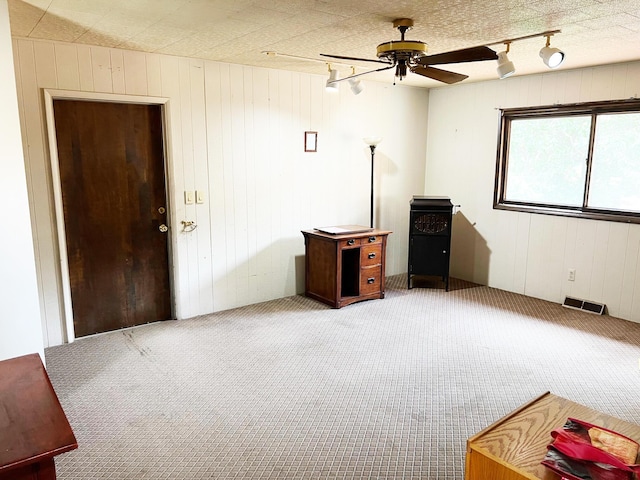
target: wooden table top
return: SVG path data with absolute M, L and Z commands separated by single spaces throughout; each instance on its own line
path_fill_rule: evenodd
M 569 417 L 579 419 L 618 432 L 640 442 L 640 426 L 607 415 L 553 394 L 547 392 L 530 402 L 468 439 L 467 452 L 471 449 L 482 452 L 499 463 L 508 465 L 521 474 L 512 478 L 558 479 L 559 477 L 540 464 L 546 453 L 547 446 L 553 440 L 550 434 L 553 429 L 562 427 Z
M 347 231 L 344 233 L 329 233 L 317 229 L 303 230 L 301 231 L 305 236 L 310 235 L 327 238 L 333 240 L 339 240 L 351 238 L 362 238 L 372 236 L 382 236 L 391 234 L 392 231 L 374 228 L 362 227 L 355 225 L 342 225 L 344 226 L 330 227 L 326 228 L 342 228 Z
M 32 354 L 11 359 L 0 361 L 0 474 L 77 448 L 77 442 L 73 432 L 38 354 Z

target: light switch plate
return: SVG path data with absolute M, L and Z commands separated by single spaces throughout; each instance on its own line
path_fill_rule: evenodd
M 190 205 L 194 203 L 194 192 L 192 191 L 186 191 L 184 192 L 185 200 L 185 204 Z
M 196 203 L 199 204 L 203 204 L 205 200 L 205 192 L 201 190 L 197 190 L 196 193 Z

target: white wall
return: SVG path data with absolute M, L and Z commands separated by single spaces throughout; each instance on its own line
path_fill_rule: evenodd
M 36 279 L 31 224 L 29 220 L 29 208 L 22 147 L 20 140 L 20 126 L 14 76 L 3 74 L 0 80 L 0 203 L 3 207 L 0 211 L 0 223 L 2 230 L 0 237 L 0 307 L 0 360 L 31 353 L 39 353 L 44 361 L 44 355 Z M 11 72 L 13 68 L 13 59 L 7 1 L 0 0 L 0 67 L 3 72 Z
M 60 282 L 51 181 L 42 102 L 42 88 L 168 97 L 170 217 L 173 221 L 175 288 L 178 319 L 296 294 L 304 291 L 302 229 L 337 224 L 369 224 L 370 151 L 361 138 L 377 134 L 385 137 L 376 154 L 376 226 L 395 232 L 389 237 L 387 275 L 406 272 L 409 199 L 423 191 L 428 92 L 422 89 L 367 82 L 365 92 L 354 97 L 345 84 L 337 95 L 324 92 L 325 77 L 82 45 L 13 39 L 32 216 L 45 341 L 48 346 L 64 342 Z M 205 190 L 206 202 L 202 205 L 183 205 L 183 190 Z M 304 130 L 318 131 L 318 153 L 304 153 Z M 181 220 L 196 220 L 198 228 L 191 235 L 178 232 Z
M 562 302 L 565 295 L 605 303 L 611 315 L 640 323 L 640 225 L 492 210 L 500 107 L 505 108 L 631 98 L 640 96 L 640 62 L 555 72 L 435 89 L 430 91 L 425 194 L 449 195 L 461 208 L 454 221 L 451 275 L 494 287 L 556 302 Z M 567 281 L 568 268 L 576 268 L 575 282 Z

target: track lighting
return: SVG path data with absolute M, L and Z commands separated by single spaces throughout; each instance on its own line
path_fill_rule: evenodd
M 501 80 L 508 77 L 515 73 L 515 68 L 513 63 L 509 60 L 507 55 L 509 51 L 510 47 L 510 42 L 505 42 L 506 47 L 505 51 L 498 53 L 498 57 L 497 62 L 498 63 L 497 70 L 498 75 Z
M 539 54 L 545 64 L 550 68 L 556 68 L 564 61 L 565 54 L 557 48 L 550 48 L 550 37 L 557 33 L 561 33 L 561 30 L 550 30 L 539 33 L 508 39 L 486 45 L 489 46 L 502 44 L 506 45 L 505 51 L 498 53 L 497 66 L 497 74 L 501 80 L 515 73 L 515 68 L 512 62 L 508 58 L 507 54 L 509 53 L 510 44 L 517 41 L 526 40 L 539 37 L 546 37 L 546 45 L 540 50 Z
M 556 68 L 563 62 L 565 55 L 562 51 L 556 48 L 550 47 L 550 39 L 551 35 L 546 35 L 546 45 L 540 50 L 539 54 L 545 64 L 550 68 Z
M 332 69 L 330 64 L 327 64 L 329 73 L 329 77 L 326 83 L 326 90 L 329 92 L 336 92 L 339 90 L 339 86 L 337 82 L 339 78 L 339 71 Z
M 360 80 L 356 78 L 349 78 L 348 80 L 351 90 L 354 95 L 357 95 L 362 92 L 364 88 Z M 351 75 L 355 75 L 356 74 L 355 67 L 351 67 L 352 71 Z
M 337 92 L 339 89 L 339 82 L 347 80 L 354 95 L 358 95 L 364 90 L 364 86 L 358 78 L 349 78 L 352 76 L 356 77 L 363 74 L 356 74 L 356 67 L 350 64 L 351 72 L 350 76 L 340 79 L 339 71 L 332 68 L 332 65 L 348 66 L 348 64 L 336 62 L 329 63 L 325 60 L 322 60 L 271 51 L 263 51 L 261 52 L 270 58 L 281 57 L 310 62 L 325 63 L 328 68 L 329 74 L 325 87 L 328 92 Z

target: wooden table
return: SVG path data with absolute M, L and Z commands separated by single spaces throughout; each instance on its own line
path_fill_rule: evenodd
M 54 456 L 77 448 L 77 441 L 51 384 L 49 378 L 38 354 L 32 354 L 7 360 L 0 361 L 0 480 L 51 480 L 56 478 Z
M 546 453 L 546 448 L 552 439 L 550 435 L 551 431 L 564 425 L 568 417 L 580 419 L 618 432 L 640 442 L 640 426 L 620 420 L 547 392 L 530 402 L 468 439 L 467 444 L 465 480 L 515 480 L 530 479 L 557 480 L 561 477 L 540 464 Z
M 305 241 L 305 295 L 336 308 L 340 308 L 359 301 L 384 298 L 385 292 L 385 261 L 387 236 L 393 232 L 377 229 L 366 229 L 369 231 L 340 234 L 330 234 L 315 230 L 302 231 Z

